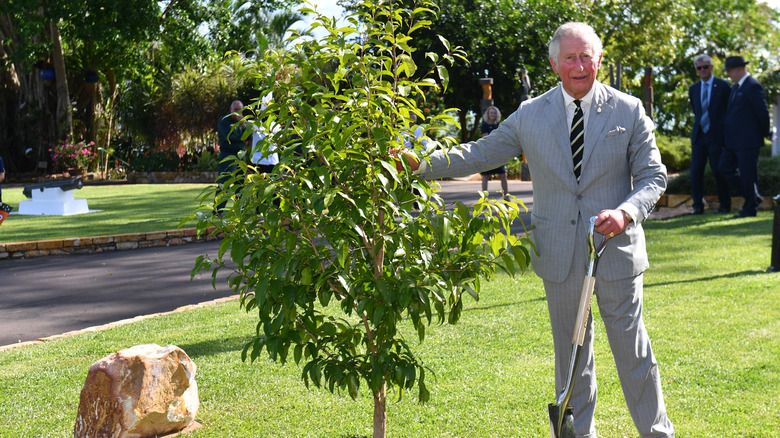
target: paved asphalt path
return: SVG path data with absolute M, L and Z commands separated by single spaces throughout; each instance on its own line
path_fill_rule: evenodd
M 227 273 L 223 271 L 214 290 L 209 273 L 190 281 L 190 274 L 197 257 L 202 254 L 216 254 L 219 242 L 213 241 L 177 246 L 106 252 L 93 254 L 52 256 L 23 259 L 0 260 L 0 346 L 29 341 L 148 314 L 171 311 L 182 306 L 199 303 L 233 295 L 224 279 Z M 447 204 L 458 201 L 471 206 L 479 199 L 480 181 L 447 181 L 441 183 L 442 190 L 440 194 Z M 510 180 L 510 193 L 522 200 L 530 210 L 532 206 L 531 183 Z M 524 231 L 520 221 L 515 221 L 511 231 L 518 233 Z M 493 191 L 500 189 L 500 181 L 490 181 L 489 189 Z M 530 225 L 530 212 L 522 216 L 526 226 Z
M 217 291 L 212 287 L 210 274 L 189 279 L 197 256 L 206 253 L 215 255 L 220 242 L 212 241 L 175 246 L 77 255 L 51 256 L 0 261 L 0 346 L 28 341 L 147 314 L 170 311 L 185 305 L 195 304 L 232 295 L 224 280 L 217 282 Z
M 440 182 L 441 188 L 440 195 L 443 199 L 447 208 L 457 200 L 468 206 L 473 206 L 479 199 L 479 192 L 481 189 L 481 181 L 472 181 L 453 180 Z M 517 180 L 508 180 L 509 193 L 522 201 L 528 211 L 521 208 L 520 220 L 515 220 L 511 225 L 511 231 L 515 234 L 523 233 L 527 227 L 531 226 L 531 214 L 533 203 L 533 195 L 531 182 L 525 182 Z M 500 180 L 491 180 L 488 185 L 490 198 L 500 198 L 501 195 L 497 192 L 500 188 Z

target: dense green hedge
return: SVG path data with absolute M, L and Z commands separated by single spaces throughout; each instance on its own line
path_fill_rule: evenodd
M 691 160 L 691 148 L 690 139 L 686 137 L 675 137 L 659 135 L 655 138 L 661 154 L 662 162 L 666 165 L 668 173 L 677 173 L 689 169 Z
M 774 196 L 780 194 L 780 156 L 771 157 L 771 148 L 765 146 L 761 151 L 761 155 L 759 159 L 759 174 L 758 181 L 759 191 L 764 197 L 769 196 Z M 666 192 L 670 194 L 690 194 L 690 179 L 689 170 L 686 170 L 675 177 L 670 179 Z M 715 184 L 714 178 L 708 165 L 704 175 L 704 191 L 705 195 L 716 195 Z M 740 194 L 733 190 L 732 191 L 733 196 L 739 196 Z

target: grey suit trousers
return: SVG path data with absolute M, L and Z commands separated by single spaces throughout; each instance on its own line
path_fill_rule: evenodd
M 632 418 L 642 437 L 674 437 L 674 429 L 666 414 L 657 365 L 642 317 L 643 274 L 614 281 L 607 281 L 599 273 L 597 265 L 594 306 L 598 306 L 613 354 L 625 399 Z M 544 280 L 549 313 L 553 329 L 556 361 L 555 367 L 556 393 L 562 391 L 567 375 L 571 355 L 572 339 L 581 290 L 587 267 L 587 250 L 586 239 L 588 219 L 580 217 L 574 251 L 574 260 L 568 277 L 562 283 Z M 593 344 L 594 322 L 591 313 L 587 332 L 581 355 L 572 398 L 569 404 L 573 407 L 577 437 L 596 438 L 594 416 L 597 394 L 597 388 Z M 605 251 L 615 250 L 608 245 Z

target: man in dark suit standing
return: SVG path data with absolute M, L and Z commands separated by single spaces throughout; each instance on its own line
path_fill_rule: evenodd
M 759 195 L 757 185 L 759 148 L 764 145 L 764 138 L 769 135 L 769 112 L 764 89 L 761 84 L 748 73 L 746 67 L 748 62 L 741 56 L 731 56 L 726 59 L 725 72 L 734 84 L 730 96 L 725 122 L 725 147 L 721 155 L 719 166 L 729 185 L 738 189 L 745 200 L 743 207 L 734 217 L 756 216 L 758 207 L 762 199 Z
M 703 175 L 708 160 L 716 182 L 716 188 L 720 206 L 717 211 L 721 213 L 728 213 L 731 209 L 731 200 L 727 182 L 719 170 L 720 155 L 724 145 L 724 120 L 728 106 L 728 102 L 731 89 L 728 81 L 712 76 L 713 63 L 710 56 L 703 54 L 695 58 L 694 63 L 697 73 L 701 80 L 697 82 L 689 88 L 689 100 L 694 113 L 694 121 L 691 137 L 692 150 L 690 174 L 691 191 L 693 203 L 693 214 L 700 214 L 704 213 L 703 194 Z

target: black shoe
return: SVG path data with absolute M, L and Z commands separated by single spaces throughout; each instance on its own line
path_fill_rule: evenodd
M 747 213 L 741 211 L 734 215 L 734 218 L 740 218 L 751 217 L 755 217 L 757 214 L 755 212 L 751 213 Z
M 696 215 L 700 215 L 704 213 L 704 211 L 703 207 L 694 207 L 693 210 L 692 214 Z
M 727 208 L 721 207 L 717 209 L 716 212 L 720 214 L 730 213 L 731 212 L 731 208 Z

